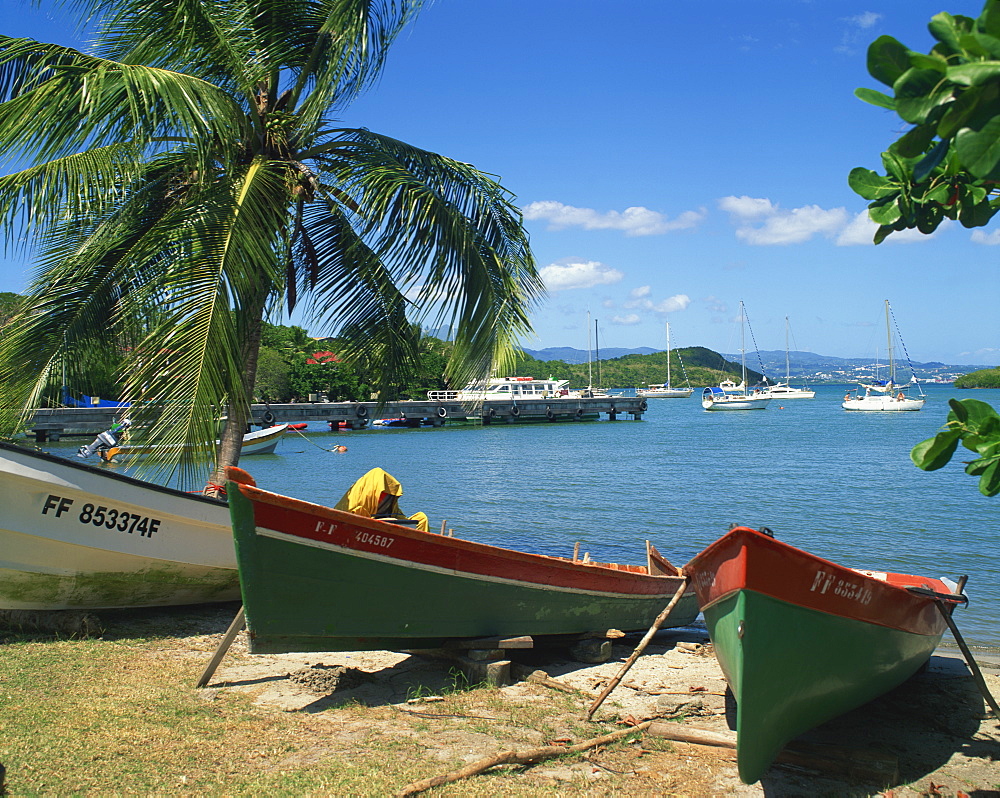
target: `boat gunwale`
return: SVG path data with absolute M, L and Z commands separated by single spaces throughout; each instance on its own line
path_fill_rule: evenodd
M 265 519 L 257 520 L 258 505 L 270 508 L 271 512 L 288 512 L 356 528 L 382 536 L 388 534 L 417 546 L 433 546 L 439 556 L 447 552 L 471 558 L 487 556 L 498 559 L 514 567 L 522 566 L 545 571 L 544 578 L 575 587 L 582 585 L 568 583 L 587 581 L 589 590 L 609 592 L 607 588 L 590 582 L 609 583 L 610 592 L 638 597 L 668 595 L 680 582 L 682 576 L 668 573 L 650 575 L 646 566 L 577 560 L 550 555 L 539 554 L 413 529 L 386 521 L 374 519 L 268 491 L 238 480 L 235 485 L 254 506 L 256 526 L 307 541 L 327 542 L 350 551 L 384 553 L 373 546 L 346 546 L 342 543 L 323 539 L 318 533 L 306 534 L 298 530 L 290 531 L 288 526 L 277 528 Z M 456 565 L 451 570 L 460 574 L 500 576 L 497 572 L 484 569 L 478 571 Z M 666 571 L 674 567 L 653 548 L 650 553 L 651 559 Z M 403 556 L 391 557 L 399 563 L 436 564 L 425 560 L 417 561 Z M 519 577 L 518 581 L 528 584 L 542 584 L 541 580 Z
M 0 452 L 6 451 L 22 455 L 31 458 L 36 458 L 56 465 L 78 470 L 99 477 L 104 477 L 140 488 L 147 489 L 173 496 L 200 501 L 216 506 L 220 505 L 225 506 L 227 502 L 223 499 L 185 491 L 179 489 L 161 485 L 120 473 L 87 463 L 79 462 L 40 450 L 31 449 L 21 445 L 0 441 Z
M 809 609 L 835 616 L 919 635 L 937 635 L 945 628 L 946 622 L 935 605 L 936 598 L 913 593 L 905 589 L 910 586 L 924 586 L 943 594 L 951 593 L 949 587 L 938 578 L 882 571 L 864 571 L 843 566 L 748 527 L 736 527 L 707 547 L 684 566 L 683 571 L 690 579 L 698 594 L 702 611 L 743 590 L 748 590 Z M 861 581 L 872 593 L 871 599 L 863 604 L 853 598 L 815 589 L 818 576 L 814 578 L 813 590 L 770 575 L 762 582 L 760 568 L 749 564 L 747 540 L 753 540 L 758 549 L 763 546 L 773 550 L 786 563 L 790 555 L 800 562 L 807 562 L 829 577 L 828 588 L 839 576 Z M 734 549 L 742 570 L 731 588 L 716 587 L 718 567 L 703 567 L 719 558 L 734 559 L 725 555 L 725 549 Z M 884 610 L 886 603 L 900 606 L 890 619 Z M 885 579 L 874 577 L 872 573 L 884 574 Z M 914 609 L 908 612 L 904 611 L 904 605 Z M 925 617 L 925 622 L 922 626 L 918 620 Z M 751 566 L 756 569 L 751 577 Z

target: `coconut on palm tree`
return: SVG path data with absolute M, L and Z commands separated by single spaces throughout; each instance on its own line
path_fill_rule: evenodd
M 123 393 L 133 401 L 132 421 L 151 440 L 165 444 L 197 442 L 168 464 L 189 480 L 213 453 L 216 470 L 238 461 L 241 437 L 248 422 L 262 324 L 280 310 L 302 309 L 311 323 L 344 341 L 344 355 L 379 359 L 383 387 L 396 383 L 415 363 L 414 321 L 452 325 L 456 338 L 449 376 L 457 382 L 486 373 L 510 357 L 514 343 L 530 327 L 528 315 L 542 288 L 513 197 L 476 168 L 375 133 L 338 126 L 337 116 L 379 76 L 392 41 L 421 5 L 417 0 L 82 0 L 77 4 L 96 21 L 96 41 L 89 51 L 0 36 L 0 158 L 16 161 L 16 170 L 0 179 L 0 216 L 9 240 L 32 241 L 39 265 L 19 312 L 0 338 L 0 421 L 8 433 L 24 420 L 54 374 L 67 367 L 71 378 L 80 347 L 103 345 L 124 352 Z M 212 451 L 220 417 L 226 419 L 217 451 Z

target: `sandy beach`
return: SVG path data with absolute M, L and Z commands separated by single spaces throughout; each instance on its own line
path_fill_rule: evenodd
M 527 767 L 516 776 L 528 785 L 557 787 L 561 793 L 596 795 L 618 793 L 624 788 L 635 795 L 791 795 L 1000 796 L 1000 722 L 986 712 L 986 707 L 960 654 L 943 649 L 932 658 L 928 669 L 887 695 L 813 730 L 795 741 L 795 755 L 772 767 L 760 783 L 744 786 L 738 778 L 732 749 L 658 740 L 647 732 L 640 743 L 594 752 L 578 761 L 558 759 Z M 437 697 L 455 686 L 454 663 L 440 657 L 381 651 L 326 654 L 249 655 L 241 632 L 203 692 L 206 700 L 229 691 L 247 691 L 262 712 L 297 713 L 328 725 L 328 750 L 315 755 L 343 756 L 367 739 L 403 735 L 417 740 L 424 751 L 427 778 L 514 747 L 500 727 L 485 730 L 480 719 L 435 715 Z M 593 719 L 622 726 L 660 719 L 695 732 L 730 733 L 734 705 L 706 634 L 698 629 L 661 631 L 597 712 Z M 494 690 L 502 703 L 540 705 L 559 693 L 572 696 L 571 702 L 553 701 L 552 728 L 574 729 L 556 737 L 566 745 L 581 742 L 580 723 L 594 699 L 620 670 L 639 638 L 629 637 L 615 641 L 612 658 L 601 665 L 575 662 L 552 652 L 511 652 L 515 675 L 541 671 L 555 681 L 549 685 L 519 680 Z M 198 673 L 206 666 L 230 619 L 225 610 L 205 611 L 204 634 L 192 634 L 179 641 Z M 1000 669 L 995 661 L 980 663 L 992 694 L 1000 696 Z M 360 728 L 353 712 L 348 724 L 342 706 L 370 707 L 370 716 Z M 476 775 L 442 789 L 476 795 Z M 607 731 L 593 724 L 595 737 Z M 540 735 L 537 745 L 552 743 Z

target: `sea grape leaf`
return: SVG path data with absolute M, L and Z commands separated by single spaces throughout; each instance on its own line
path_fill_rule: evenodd
M 947 67 L 946 73 L 947 79 L 959 85 L 970 86 L 977 86 L 1000 78 L 1000 62 L 992 61 L 970 63 Z
M 911 459 L 917 467 L 927 471 L 938 470 L 949 462 L 957 448 L 960 438 L 960 432 L 947 430 L 938 433 L 933 437 L 918 444 L 912 449 L 910 455 Z
M 890 36 L 882 35 L 869 46 L 867 56 L 867 68 L 872 77 L 889 86 L 893 86 L 897 79 L 911 66 L 909 58 L 910 51 L 897 40 Z
M 994 496 L 1000 492 L 1000 458 L 994 458 L 989 460 L 980 459 L 969 464 L 966 469 L 967 473 L 974 476 L 980 476 L 979 487 L 980 492 L 986 496 Z
M 954 138 L 956 151 L 965 167 L 975 176 L 981 178 L 990 177 L 1000 160 L 1000 113 L 989 119 L 980 129 L 964 128 L 958 131 Z
M 940 12 L 932 17 L 928 25 L 928 30 L 934 38 L 955 50 L 960 48 L 959 41 L 960 37 L 963 32 L 959 28 L 956 18 L 946 12 Z
M 923 182 L 944 159 L 948 151 L 950 143 L 948 140 L 942 140 L 922 159 L 915 166 L 913 172 L 913 178 L 915 182 Z
M 896 102 L 894 98 L 889 96 L 882 92 L 872 89 L 863 87 L 854 90 L 855 96 L 863 101 L 873 105 L 891 110 L 896 110 Z
M 935 126 L 927 124 L 914 127 L 899 139 L 892 146 L 902 156 L 908 158 L 918 157 L 924 154 L 928 146 L 935 136 L 936 132 Z
M 870 200 L 882 199 L 899 190 L 895 184 L 889 179 L 880 175 L 874 171 L 863 167 L 856 167 L 849 172 L 848 182 L 851 189 L 865 199 Z
M 944 84 L 944 76 L 936 70 L 910 68 L 893 85 L 896 98 L 896 110 L 900 117 L 909 122 L 916 124 L 924 122 L 931 110 L 951 96 L 952 89 Z
M 984 33 L 976 30 L 971 36 L 963 37 L 961 41 L 964 48 L 972 53 L 976 52 L 967 41 L 972 40 L 978 48 L 979 54 L 985 57 L 990 57 L 995 59 L 1000 58 L 1000 39 L 995 35 Z

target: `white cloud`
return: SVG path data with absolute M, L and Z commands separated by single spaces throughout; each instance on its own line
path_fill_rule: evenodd
M 739 219 L 748 221 L 768 216 L 776 212 L 778 207 L 765 198 L 752 198 L 745 195 L 740 197 L 732 196 L 724 197 L 718 201 L 719 208 Z
M 970 240 L 975 243 L 987 245 L 996 245 L 1000 244 L 1000 230 L 995 230 L 988 233 L 982 230 L 977 229 L 971 233 Z
M 958 353 L 959 357 L 971 357 L 979 359 L 985 363 L 987 358 L 996 358 L 1000 353 L 1000 349 L 989 347 L 985 347 L 972 351 L 966 351 Z
M 719 207 L 730 214 L 737 226 L 737 238 L 751 245 L 781 245 L 806 242 L 817 234 L 832 237 L 847 224 L 847 211 L 843 208 L 825 210 L 814 204 L 785 211 L 768 199 L 730 196 L 719 200 Z
M 648 285 L 644 285 L 633 289 L 629 292 L 629 296 L 635 299 L 638 299 L 644 297 L 649 296 L 651 292 L 651 287 Z
M 596 261 L 579 261 L 567 259 L 544 267 L 540 270 L 540 274 L 548 290 L 555 291 L 585 288 L 616 283 L 623 279 L 624 275 L 618 270 Z
M 650 311 L 660 315 L 681 311 L 687 308 L 691 301 L 689 296 L 685 294 L 677 294 L 655 303 L 644 296 L 640 298 L 633 299 L 625 303 L 624 307 L 631 309 L 640 309 Z
M 874 245 L 873 238 L 878 225 L 870 220 L 866 210 L 851 216 L 845 208 L 823 209 L 815 204 L 787 210 L 765 198 L 728 196 L 718 200 L 719 207 L 730 214 L 731 220 L 736 227 L 736 237 L 746 244 L 758 246 L 803 243 L 818 235 L 833 239 L 837 246 Z M 924 235 L 915 229 L 894 232 L 885 243 L 907 243 L 929 239 L 952 223 L 945 219 L 934 234 Z M 983 243 L 1000 243 L 999 237 L 996 241 Z
M 611 321 L 612 324 L 623 326 L 637 325 L 642 320 L 638 314 L 633 313 L 625 316 L 614 316 Z
M 882 15 L 874 12 L 866 12 L 868 11 L 849 17 L 845 18 L 845 21 L 859 28 L 866 30 L 875 26 L 882 17 Z
M 704 208 L 694 211 L 687 211 L 672 220 L 664 215 L 640 206 L 627 208 L 623 211 L 599 212 L 593 209 L 570 206 L 554 201 L 537 201 L 522 208 L 525 220 L 546 220 L 550 230 L 559 230 L 571 227 L 579 227 L 586 230 L 620 230 L 630 237 L 662 234 L 676 230 L 689 229 L 701 222 L 707 214 Z
M 836 240 L 837 246 L 868 245 L 873 245 L 873 236 L 879 226 L 869 218 L 867 211 L 861 211 L 843 228 Z

